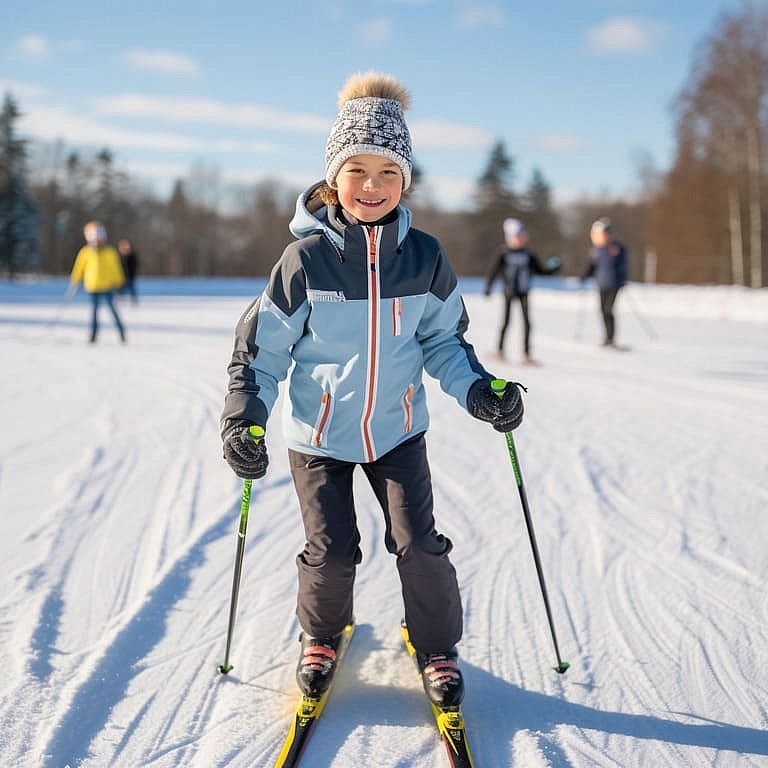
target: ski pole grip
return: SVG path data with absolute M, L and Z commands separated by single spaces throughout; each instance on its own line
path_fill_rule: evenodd
M 253 440 L 253 441 L 257 443 L 261 441 L 265 435 L 265 431 L 263 427 L 256 425 L 251 425 L 248 429 L 249 434 Z
M 507 381 L 503 379 L 498 378 L 491 380 L 490 385 L 493 392 L 500 398 L 502 397 L 506 389 L 507 385 Z

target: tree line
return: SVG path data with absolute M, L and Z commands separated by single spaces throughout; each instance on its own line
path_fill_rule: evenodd
M 490 254 L 502 240 L 501 222 L 510 215 L 526 221 L 532 245 L 544 259 L 557 254 L 564 262 L 564 274 L 581 274 L 588 259 L 587 231 L 593 219 L 607 215 L 631 254 L 631 279 L 675 283 L 729 283 L 760 287 L 767 285 L 765 220 L 767 170 L 764 147 L 768 136 L 768 7 L 746 0 L 736 9 L 723 12 L 709 35 L 695 49 L 686 81 L 674 102 L 675 152 L 670 168 L 662 173 L 649 166 L 640 169 L 641 192 L 632 199 L 587 198 L 556 208 L 551 187 L 541 171 L 536 169 L 521 190 L 516 180 L 515 158 L 500 139 L 492 145 L 466 210 L 445 212 L 417 193 L 425 173 L 417 166 L 414 170 L 415 194 L 405 199 L 418 226 L 439 237 L 459 275 L 485 274 Z M 290 238 L 288 228 L 298 191 L 273 180 L 238 189 L 223 186 L 214 168 L 198 167 L 176 182 L 168 199 L 160 199 L 118 168 L 108 147 L 90 157 L 59 144 L 38 149 L 36 167 L 30 171 L 28 143 L 16 134 L 20 105 L 7 93 L 0 111 L 0 268 L 8 275 L 31 267 L 47 274 L 66 274 L 82 241 L 82 223 L 93 218 L 103 221 L 111 238 L 131 237 L 140 253 L 143 275 L 249 276 L 267 274 Z

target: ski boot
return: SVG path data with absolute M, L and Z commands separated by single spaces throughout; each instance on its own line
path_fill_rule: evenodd
M 311 637 L 302 632 L 300 636 L 301 652 L 296 671 L 297 684 L 303 694 L 310 697 L 318 697 L 325 693 L 329 687 L 336 668 L 337 653 L 343 633 L 338 634 L 331 637 L 319 638 Z
M 463 678 L 457 662 L 458 654 L 455 648 L 448 651 L 427 653 L 416 652 L 417 665 L 420 671 L 425 692 L 432 703 L 441 708 L 459 707 L 464 695 L 464 687 Z

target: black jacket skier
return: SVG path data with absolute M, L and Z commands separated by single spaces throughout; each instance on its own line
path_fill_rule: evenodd
M 557 258 L 551 259 L 546 266 L 542 265 L 536 253 L 527 248 L 528 233 L 524 225 L 518 219 L 505 219 L 504 224 L 505 243 L 493 253 L 485 287 L 485 296 L 490 295 L 493 284 L 497 278 L 501 277 L 504 287 L 503 319 L 498 341 L 497 352 L 502 358 L 505 336 L 510 320 L 512 299 L 519 298 L 523 319 L 523 334 L 524 362 L 529 364 L 534 362 L 530 354 L 530 332 L 531 328 L 528 304 L 528 297 L 532 274 L 545 275 L 552 274 L 561 268 L 561 261 Z

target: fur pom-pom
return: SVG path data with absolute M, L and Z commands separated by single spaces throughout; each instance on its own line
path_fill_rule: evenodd
M 403 111 L 407 110 L 410 105 L 410 94 L 402 84 L 392 76 L 373 71 L 351 75 L 338 94 L 338 105 L 340 110 L 346 102 L 354 99 L 366 97 L 374 97 L 398 101 Z

